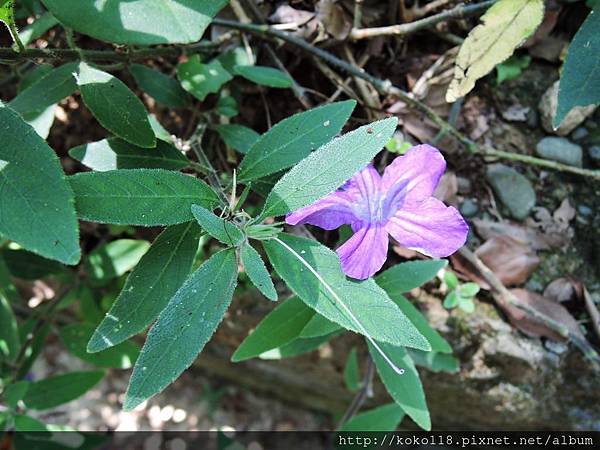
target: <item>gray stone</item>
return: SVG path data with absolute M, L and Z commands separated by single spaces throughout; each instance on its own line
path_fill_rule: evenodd
M 461 204 L 459 209 L 461 213 L 464 217 L 469 218 L 474 216 L 478 213 L 479 209 L 479 208 L 478 204 L 471 199 L 465 199 L 465 201 Z
M 543 158 L 552 160 L 573 166 L 582 167 L 582 147 L 571 142 L 567 138 L 553 137 L 545 137 L 536 145 L 536 153 Z
M 600 145 L 595 145 L 590 147 L 589 146 L 588 153 L 590 158 L 595 165 L 600 166 Z
M 470 180 L 468 178 L 460 177 L 461 176 L 457 177 L 457 189 L 460 194 L 466 194 L 470 193 L 472 188 L 472 184 Z
M 589 135 L 589 131 L 584 127 L 579 127 L 575 129 L 571 135 L 571 139 L 576 142 L 580 142 L 582 141 Z
M 587 119 L 596 109 L 598 105 L 580 106 L 574 107 L 567 115 L 557 129 L 553 128 L 552 123 L 557 107 L 557 102 L 559 81 L 556 81 L 542 96 L 538 107 L 542 126 L 546 132 L 562 136 L 567 135 Z
M 580 215 L 586 217 L 590 216 L 592 213 L 592 209 L 589 207 L 585 205 L 579 205 L 577 209 Z
M 486 173 L 486 177 L 500 201 L 509 211 L 512 217 L 518 220 L 523 220 L 529 215 L 536 202 L 535 192 L 531 184 L 527 178 L 515 170 L 502 164 L 494 164 L 489 166 Z

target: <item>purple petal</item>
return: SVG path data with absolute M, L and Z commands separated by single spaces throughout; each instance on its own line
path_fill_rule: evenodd
M 377 272 L 383 265 L 387 257 L 388 243 L 388 234 L 382 226 L 378 225 L 369 225 L 360 229 L 347 241 L 341 246 L 337 250 L 344 273 L 350 277 L 357 279 L 364 279 L 368 278 Z
M 386 167 L 382 180 L 382 185 L 384 190 L 389 191 L 399 184 L 406 183 L 406 195 L 405 200 L 411 202 L 424 200 L 432 195 L 439 182 L 439 180 L 445 171 L 446 165 L 445 161 L 441 153 L 434 147 L 427 145 L 419 145 L 411 148 L 407 151 L 405 155 L 395 158 L 393 162 Z
M 352 197 L 346 193 L 341 191 L 337 191 L 326 196 L 310 205 L 288 214 L 285 222 L 291 225 L 304 224 L 311 224 L 327 230 L 336 229 L 343 225 L 352 223 L 357 220 L 352 210 Z
M 373 166 L 370 164 L 353 176 L 346 187 L 346 191 L 353 199 L 353 210 L 357 218 L 366 223 L 374 223 L 383 221 L 381 203 L 382 194 L 381 177 Z
M 448 207 L 435 198 L 431 197 L 422 202 L 413 202 L 405 203 L 399 211 L 390 219 L 385 228 L 390 235 L 403 246 L 433 257 L 443 257 L 448 256 L 464 245 L 468 231 L 468 226 L 458 211 L 452 207 Z

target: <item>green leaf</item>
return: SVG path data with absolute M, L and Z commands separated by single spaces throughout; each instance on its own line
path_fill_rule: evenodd
M 294 84 L 291 78 L 283 71 L 271 67 L 259 66 L 244 65 L 240 66 L 236 66 L 234 69 L 235 74 L 239 75 L 248 80 L 257 84 L 275 88 L 289 88 Z
M 25 90 L 47 75 L 55 69 L 51 64 L 47 63 L 43 63 L 33 67 L 29 72 L 24 73 L 20 81 L 18 89 L 19 94 Z M 75 85 L 74 78 L 73 78 L 73 82 Z
M 292 116 L 278 123 L 264 134 L 260 138 L 248 151 L 239 167 L 238 180 L 243 181 L 255 180 L 282 170 L 292 166 L 307 156 L 314 150 L 328 142 L 339 133 L 343 126 L 350 116 L 356 104 L 354 100 L 349 100 L 318 107 Z
M 214 332 L 231 302 L 237 279 L 237 265 L 234 249 L 227 249 L 215 254 L 190 276 L 161 313 L 149 333 L 145 344 L 134 368 L 124 403 L 124 410 L 129 411 L 150 397 L 161 391 L 178 377 L 186 368 L 190 366 Z
M 236 67 L 243 66 L 253 65 L 252 55 L 249 55 L 245 48 L 241 47 L 236 47 L 232 49 L 224 52 L 223 52 L 217 57 L 225 69 L 233 75 L 237 74 L 236 73 Z
M 80 258 L 78 227 L 73 200 L 73 194 L 67 183 L 58 159 L 52 150 L 18 114 L 8 107 L 0 105 L 0 122 L 2 129 L 0 133 L 0 160 L 4 161 L 0 170 L 0 203 L 3 212 L 8 210 L 11 214 L 0 214 L 0 235 L 16 242 L 26 249 L 46 257 L 68 264 L 76 264 Z
M 40 434 L 40 437 L 45 437 L 46 434 L 50 435 L 47 425 L 42 422 L 27 415 L 18 414 L 14 416 L 14 421 L 15 431 L 20 433 L 27 432 L 35 432 L 36 434 Z
M 475 283 L 470 282 L 464 284 L 459 287 L 458 292 L 461 297 L 471 298 L 475 296 L 480 290 L 480 286 Z
M 497 74 L 496 82 L 499 86 L 502 82 L 514 79 L 520 76 L 524 69 L 528 67 L 531 61 L 531 57 L 527 55 L 522 56 L 514 55 L 502 63 L 496 66 Z
M 458 287 L 459 282 L 457 277 L 455 273 L 449 270 L 444 272 L 444 281 L 449 289 L 452 290 Z
M 81 396 L 97 384 L 105 375 L 104 371 L 84 371 L 80 372 L 72 372 L 67 374 L 50 377 L 36 382 L 32 382 L 23 400 L 27 408 L 31 409 L 40 410 L 49 409 L 69 402 Z
M 276 216 L 301 208 L 332 192 L 353 176 L 356 172 L 365 167 L 382 148 L 392 135 L 396 127 L 398 118 L 392 117 L 359 128 L 342 136 L 321 147 L 296 165 L 279 180 L 267 198 L 261 217 Z M 251 149 L 246 158 L 251 154 Z
M 454 289 L 452 291 L 448 293 L 443 302 L 443 304 L 444 308 L 451 309 L 457 307 L 459 302 L 459 297 Z
M 371 279 L 360 282 L 348 279 L 341 270 L 338 256 L 331 250 L 316 241 L 281 233 L 278 238 L 263 243 L 273 267 L 294 293 L 309 306 L 328 319 L 348 329 L 375 339 L 394 344 L 429 350 L 431 346 L 403 313 L 379 286 Z
M 20 350 L 20 340 L 18 330 L 17 321 L 10 304 L 4 296 L 0 295 L 0 361 L 6 360 L 10 361 L 14 361 Z
M 217 93 L 223 85 L 232 79 L 231 74 L 225 70 L 217 58 L 206 64 L 201 62 L 199 55 L 192 55 L 187 62 L 180 63 L 177 68 L 177 74 L 183 88 L 201 101 L 203 101 L 209 93 Z
M 455 373 L 459 371 L 460 367 L 460 363 L 458 359 L 451 354 L 436 352 L 427 352 L 411 349 L 407 349 L 410 356 L 415 364 L 434 372 L 442 372 Z
M 85 262 L 86 271 L 91 282 L 96 285 L 105 284 L 112 279 L 119 277 L 134 267 L 148 250 L 151 244 L 145 240 L 119 239 L 96 247 L 88 256 Z
M 149 251 L 143 256 L 128 278 L 123 289 L 109 311 L 96 330 L 89 342 L 87 350 L 91 352 L 97 352 L 117 344 L 144 330 L 157 316 L 158 316 L 189 274 L 198 246 L 200 230 L 194 221 L 172 226 L 163 231 L 152 244 Z
M 376 277 L 377 284 L 387 291 L 389 295 L 400 295 L 410 291 L 415 288 L 419 287 L 436 276 L 439 271 L 447 266 L 447 260 L 425 260 L 423 261 L 411 261 L 398 264 L 388 269 L 380 274 Z
M 491 6 L 481 18 L 482 23 L 471 31 L 461 46 L 455 64 L 454 77 L 449 86 L 446 96 L 446 101 L 451 103 L 464 96 L 472 90 L 476 81 L 492 71 L 495 66 L 510 57 L 516 48 L 520 46 L 536 29 L 542 21 L 544 16 L 544 0 L 500 0 Z
M 22 400 L 30 386 L 30 382 L 26 381 L 17 381 L 11 384 L 10 384 L 4 389 L 3 396 L 8 406 L 13 409 L 16 409 L 19 401 Z
M 360 375 L 358 363 L 357 352 L 356 347 L 353 347 L 349 353 L 346 362 L 344 369 L 344 378 L 345 384 L 348 390 L 354 392 L 358 390 L 360 386 Z
M 340 430 L 342 432 L 390 432 L 395 431 L 401 422 L 405 415 L 401 407 L 395 403 L 384 405 L 368 411 L 358 414 L 343 425 Z
M 329 334 L 340 329 L 340 325 L 327 319 L 319 314 L 315 314 L 309 322 L 304 328 L 300 336 L 304 338 L 308 338 L 317 337 Z
M 280 347 L 275 348 L 261 354 L 258 358 L 265 360 L 277 360 L 294 357 L 315 351 L 334 337 L 340 334 L 340 332 L 336 332 L 328 335 L 312 338 L 297 338 L 286 344 Z
M 36 132 L 42 139 L 46 139 L 49 134 L 54 121 L 57 105 L 51 105 L 45 110 L 41 112 L 36 111 L 32 112 L 23 113 L 22 116 L 26 123 L 32 126 Z
M 397 366 L 402 367 L 405 371 L 403 375 L 399 375 L 391 369 L 389 365 L 373 347 L 369 341 L 368 345 L 379 375 L 385 386 L 388 392 L 394 400 L 418 426 L 428 431 L 431 430 L 431 421 L 422 385 L 418 373 L 412 360 L 404 348 L 381 343 L 381 347 Z
M 129 69 L 138 85 L 142 89 L 159 103 L 169 107 L 176 108 L 184 107 L 188 105 L 190 100 L 188 94 L 184 91 L 176 80 L 161 72 L 140 64 L 131 64 Z
M 82 360 L 92 364 L 98 367 L 123 369 L 127 369 L 133 366 L 139 354 L 140 350 L 138 346 L 131 342 L 126 341 L 100 352 L 91 354 L 87 352 L 86 347 L 89 340 L 94 332 L 94 326 L 90 324 L 83 323 L 69 325 L 61 328 L 59 332 L 61 338 L 68 351 Z
M 215 126 L 215 129 L 225 144 L 243 154 L 246 154 L 253 145 L 257 142 L 260 137 L 260 135 L 250 128 L 241 125 L 233 124 L 223 124 Z
M 22 43 L 26 46 L 31 43 L 35 40 L 40 37 L 57 24 L 58 24 L 58 20 L 50 13 L 46 12 L 39 17 L 35 19 L 33 23 L 23 28 L 19 33 L 19 37 Z
M 270 275 L 259 253 L 247 242 L 246 242 L 241 246 L 240 257 L 246 273 L 256 288 L 267 298 L 272 301 L 277 301 L 277 294 Z
M 53 260 L 47 259 L 25 250 L 14 250 L 5 248 L 1 252 L 8 269 L 13 276 L 24 279 L 32 280 L 39 279 L 52 275 L 66 271 L 63 265 Z
M 156 148 L 150 149 L 138 147 L 118 138 L 110 138 L 72 148 L 69 152 L 70 156 L 95 171 L 107 171 L 119 169 L 150 168 L 160 168 L 170 170 L 181 170 L 189 165 L 189 161 L 175 146 L 158 139 Z
M 239 106 L 237 101 L 234 97 L 226 95 L 221 95 L 217 103 L 216 107 L 216 111 L 220 114 L 227 117 L 234 117 L 239 114 Z
M 218 197 L 207 184 L 195 178 L 175 172 L 158 169 L 134 169 L 103 172 L 80 173 L 68 178 L 75 195 L 77 212 L 81 219 L 96 222 L 123 225 L 157 226 L 183 223 L 194 219 L 191 210 L 191 204 L 200 204 L 208 208 L 218 204 Z
M 595 8 L 591 11 L 572 41 L 569 47 L 560 80 L 557 109 L 552 125 L 557 128 L 573 107 L 600 103 L 600 7 L 597 3 Z
M 156 146 L 156 137 L 148 119 L 148 114 L 143 104 L 138 98 L 122 81 L 108 73 L 94 68 L 83 62 L 79 66 L 79 74 L 77 80 L 84 103 L 102 126 L 117 136 L 139 147 L 151 148 Z
M 298 337 L 303 328 L 310 319 L 315 314 L 313 310 L 307 307 L 299 298 L 294 296 L 280 304 L 272 311 L 258 324 L 256 328 L 239 346 L 231 358 L 234 363 L 256 357 L 268 351 L 285 345 Z
M 73 73 L 77 72 L 78 64 L 74 63 L 68 63 L 52 70 L 34 83 L 19 93 L 8 105 L 14 110 L 21 114 L 29 114 L 36 113 L 39 115 L 53 105 L 72 95 L 77 89 L 77 84 Z
M 201 227 L 205 231 L 211 236 L 226 245 L 235 246 L 239 245 L 245 238 L 241 230 L 232 222 L 221 218 L 212 213 L 211 211 L 199 205 L 194 204 L 191 207 L 192 214 Z
M 227 0 L 168 0 L 102 1 L 42 0 L 45 6 L 65 25 L 79 32 L 103 41 L 144 46 L 169 43 L 191 43 L 199 40 L 215 15 L 227 4 Z
M 14 14 L 13 10 L 14 0 L 0 0 L 0 21 L 4 22 L 9 28 L 14 26 Z
M 458 307 L 467 313 L 473 313 L 475 309 L 475 304 L 472 298 L 466 298 L 460 297 L 458 303 Z
M 21 301 L 20 296 L 15 285 L 11 279 L 11 275 L 5 260 L 4 254 L 0 254 L 0 297 L 4 297 L 10 303 L 16 303 Z

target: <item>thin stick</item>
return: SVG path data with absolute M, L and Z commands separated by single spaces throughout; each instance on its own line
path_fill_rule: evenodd
M 408 23 L 382 27 L 354 29 L 349 33 L 349 40 L 355 40 L 367 39 L 381 36 L 405 36 L 430 27 L 436 24 L 447 20 L 464 18 L 475 15 L 485 10 L 498 0 L 488 0 L 481 3 L 466 5 L 459 5 L 451 9 L 432 16 Z
M 441 131 L 449 133 L 466 147 L 471 153 L 503 159 L 521 162 L 532 165 L 575 174 L 594 179 L 600 180 L 600 170 L 589 170 L 539 158 L 488 148 L 480 147 L 474 142 L 451 125 L 426 105 L 401 89 L 395 86 L 388 80 L 382 80 L 361 69 L 354 66 L 326 51 L 313 45 L 298 37 L 272 28 L 266 25 L 244 24 L 237 22 L 221 19 L 214 19 L 213 23 L 221 26 L 228 27 L 248 32 L 264 38 L 265 36 L 277 38 L 296 46 L 304 51 L 321 59 L 331 65 L 339 68 L 351 75 L 364 79 L 374 86 L 381 93 L 396 97 L 415 109 L 422 113 L 438 126 Z
M 364 404 L 372 388 L 372 383 L 374 375 L 375 369 L 373 360 L 371 356 L 367 354 L 367 370 L 362 382 L 362 387 L 356 394 L 347 410 L 345 412 L 338 424 L 337 429 L 341 429 L 344 424 L 354 417 Z
M 596 370 L 600 370 L 600 356 L 587 341 L 569 330 L 569 329 L 552 318 L 544 314 L 524 303 L 508 290 L 493 272 L 478 256 L 465 247 L 463 247 L 457 252 L 462 256 L 471 264 L 475 267 L 490 286 L 495 300 L 499 305 L 509 304 L 519 308 L 525 311 L 529 314 L 537 321 L 556 332 L 563 337 L 572 341 L 592 363 Z

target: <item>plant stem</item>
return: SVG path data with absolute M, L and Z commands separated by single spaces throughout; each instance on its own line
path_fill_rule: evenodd
M 232 28 L 251 33 L 260 37 L 270 37 L 280 39 L 295 46 L 333 66 L 337 67 L 351 75 L 365 80 L 374 86 L 380 93 L 396 97 L 423 114 L 438 126 L 442 132 L 450 134 L 465 146 L 468 151 L 474 154 L 521 162 L 531 165 L 567 172 L 598 180 L 600 180 L 600 170 L 585 169 L 526 155 L 512 153 L 491 148 L 484 148 L 479 146 L 436 113 L 429 107 L 403 90 L 395 86 L 388 80 L 382 80 L 320 48 L 316 47 L 297 36 L 275 29 L 266 25 L 246 24 L 217 18 L 212 21 L 217 25 Z
M 367 354 L 367 370 L 362 382 L 362 387 L 356 394 L 354 398 L 338 424 L 337 429 L 341 429 L 343 425 L 353 417 L 354 417 L 364 404 L 367 399 L 368 395 L 372 388 L 372 383 L 374 375 L 374 369 L 375 369 L 373 360 L 371 356 Z

